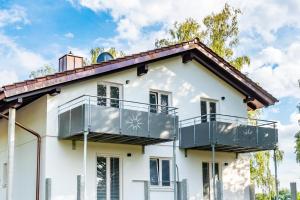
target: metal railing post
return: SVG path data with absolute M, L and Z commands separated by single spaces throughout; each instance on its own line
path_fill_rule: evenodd
M 119 133 L 122 134 L 122 108 L 120 107 L 122 107 L 119 103 Z
M 151 105 L 148 105 L 148 112 L 147 119 L 148 117 L 147 122 L 148 123 L 147 126 L 148 124 L 147 129 L 148 133 L 148 137 L 150 137 L 150 115 L 151 107 L 150 109 Z
M 196 122 L 194 118 L 193 122 L 194 120 L 194 125 L 193 129 L 194 133 L 193 132 L 194 138 L 194 144 L 196 144 Z
M 274 149 L 273 152 L 274 154 L 273 155 L 275 170 L 274 169 L 275 173 L 275 185 L 276 195 L 275 200 L 278 200 L 279 195 L 278 184 L 278 180 L 277 175 L 278 177 L 277 172 L 277 162 L 276 153 L 276 149 Z
M 258 121 L 256 118 L 256 144 L 258 147 L 259 143 L 259 136 L 258 125 Z
M 212 169 L 213 173 L 212 171 L 213 179 L 213 200 L 216 200 L 216 184 L 215 180 L 216 182 L 215 177 L 215 145 L 214 143 L 211 145 L 212 149 Z
M 89 131 L 85 131 L 84 134 L 84 143 L 83 160 L 83 200 L 87 200 L 87 142 Z
M 177 188 L 176 173 L 176 124 L 175 126 L 176 122 L 176 115 L 174 110 L 173 116 L 174 120 L 173 135 L 173 168 L 174 190 L 174 200 L 177 200 Z

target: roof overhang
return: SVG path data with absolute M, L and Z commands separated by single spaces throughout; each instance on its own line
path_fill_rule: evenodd
M 51 94 L 64 86 L 75 82 L 92 78 L 96 76 L 100 76 L 125 70 L 145 64 L 153 63 L 157 61 L 181 55 L 184 63 L 194 60 L 198 62 L 243 94 L 249 109 L 255 109 L 273 105 L 278 100 L 243 74 L 217 55 L 207 47 L 196 39 L 191 41 L 136 54 L 113 60 L 76 69 L 58 73 L 51 75 L 21 82 L 10 85 L 4 86 L 0 92 L 0 113 L 8 103 L 20 98 L 25 102 L 29 103 L 46 94 Z

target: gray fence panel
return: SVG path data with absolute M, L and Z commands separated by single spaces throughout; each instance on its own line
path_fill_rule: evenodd
M 70 129 L 71 133 L 82 133 L 80 132 L 84 131 L 84 118 L 85 120 L 84 111 L 85 107 L 86 106 L 82 105 L 71 110 L 71 118 L 70 123 L 71 121 L 71 125 Z
M 82 177 L 83 176 L 79 175 L 77 177 L 77 200 L 82 200 Z
M 147 112 L 132 110 L 127 109 L 123 109 L 121 110 L 122 114 L 121 130 L 122 134 L 127 135 L 138 136 L 143 137 L 147 137 L 148 135 L 148 114 Z
M 61 138 L 65 138 L 70 136 L 70 111 L 66 111 L 66 112 L 60 114 L 59 117 L 59 137 Z
M 186 200 L 188 199 L 187 190 L 187 179 L 183 179 L 181 182 L 177 182 L 177 192 L 178 200 Z
M 51 200 L 51 179 L 50 178 L 46 178 L 45 185 L 45 200 Z
M 149 185 L 149 181 L 144 181 L 144 200 L 150 200 Z
M 295 182 L 291 182 L 293 183 L 290 183 L 290 187 L 292 200 L 297 200 L 297 187 Z
M 216 182 L 216 186 L 217 192 L 216 190 L 217 200 L 223 200 L 223 185 L 222 181 L 218 181 Z
M 119 134 L 120 121 L 119 116 L 120 113 L 118 108 L 108 107 L 103 106 L 91 105 L 90 111 L 91 125 L 90 127 L 92 132 L 105 133 L 115 134 Z
M 253 184 L 251 184 L 249 188 L 249 190 L 250 200 L 255 200 L 255 185 Z
M 258 129 L 258 141 L 259 141 L 258 145 L 261 147 L 269 149 L 274 149 L 276 146 L 277 141 L 277 137 L 278 133 L 277 134 L 277 129 L 272 128 L 260 127 Z

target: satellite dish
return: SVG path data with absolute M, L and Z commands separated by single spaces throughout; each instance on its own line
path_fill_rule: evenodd
M 111 54 L 107 52 L 104 52 L 100 54 L 97 58 L 97 63 L 100 63 L 105 62 L 111 60 L 113 60 L 114 59 L 112 55 Z

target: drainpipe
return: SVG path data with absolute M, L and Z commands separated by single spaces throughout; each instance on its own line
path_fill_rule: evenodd
M 15 123 L 16 109 L 14 108 L 9 108 L 8 128 L 8 173 L 7 190 L 7 194 L 6 199 L 8 200 L 12 200 L 13 198 L 13 185 L 14 167 L 14 157 L 15 151 L 14 153 L 15 141 Z
M 22 129 L 30 133 L 36 137 L 37 139 L 37 153 L 36 158 L 37 156 L 36 167 L 36 198 L 34 199 L 39 200 L 40 198 L 40 169 L 41 151 L 41 138 L 40 134 L 35 131 L 31 129 L 27 128 L 23 125 L 22 124 L 15 121 L 15 109 L 10 109 L 9 116 L 9 117 L 1 113 L 0 112 L 0 116 L 9 121 L 9 127 L 15 127 L 11 124 L 13 123 Z M 9 194 L 8 192 L 8 196 L 9 198 Z M 10 200 L 12 199 L 7 199 Z M 12 157 L 11 159 L 13 159 Z M 8 186 L 10 186 L 9 184 Z M 9 131 L 10 133 L 10 130 Z M 14 149 L 14 146 L 13 147 Z

